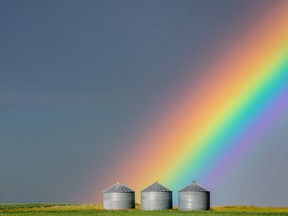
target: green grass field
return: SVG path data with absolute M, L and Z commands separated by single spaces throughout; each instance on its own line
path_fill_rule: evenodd
M 133 216 L 131 215 L 140 216 L 148 215 L 163 216 L 194 215 L 194 216 L 201 215 L 267 215 L 288 215 L 288 208 L 264 208 L 249 206 L 236 206 L 218 207 L 214 207 L 209 211 L 179 211 L 176 209 L 164 211 L 142 211 L 139 209 L 139 205 L 137 205 L 135 210 L 109 211 L 103 210 L 101 205 L 92 205 L 87 204 L 83 205 L 77 204 L 0 204 L 0 215 L 12 216 L 22 216 L 27 215 L 31 216 L 35 215 L 44 216 L 61 216 L 100 215 L 108 216 L 111 215 L 122 215 Z

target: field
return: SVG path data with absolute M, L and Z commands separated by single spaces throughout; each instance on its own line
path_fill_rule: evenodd
M 139 205 L 137 205 L 135 210 L 111 211 L 103 210 L 101 205 L 77 204 L 0 204 L 0 215 L 11 216 L 25 216 L 23 215 L 33 216 L 37 215 L 42 216 L 70 216 L 93 215 L 114 216 L 112 215 L 142 216 L 146 215 L 163 216 L 194 215 L 194 216 L 203 215 L 244 215 L 288 215 L 288 208 L 273 208 L 275 207 L 267 208 L 263 208 L 251 206 L 236 206 L 218 207 L 214 207 L 209 211 L 179 211 L 176 209 L 165 211 L 143 211 L 139 210 Z

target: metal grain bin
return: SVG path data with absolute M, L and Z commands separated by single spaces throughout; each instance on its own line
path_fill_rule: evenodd
M 180 190 L 178 194 L 178 209 L 181 210 L 209 210 L 210 208 L 210 192 L 205 189 L 197 184 L 196 181 L 194 181 L 189 185 Z
M 172 191 L 171 191 L 157 182 L 156 182 L 141 191 L 141 209 L 144 210 L 161 210 L 172 209 Z
M 118 182 L 107 189 L 103 191 L 103 208 L 107 210 L 126 209 L 131 209 L 135 208 L 135 192 L 131 189 L 123 184 L 122 184 Z

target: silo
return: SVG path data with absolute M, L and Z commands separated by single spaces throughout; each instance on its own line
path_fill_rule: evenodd
M 131 209 L 135 208 L 135 192 L 131 189 L 123 184 L 122 184 L 118 182 L 107 189 L 103 191 L 103 208 L 108 210 L 125 209 Z
M 141 209 L 144 210 L 159 210 L 172 209 L 172 191 L 171 191 L 157 182 L 156 182 L 141 191 Z
M 197 184 L 196 181 L 194 181 L 189 185 L 180 190 L 178 196 L 178 209 L 181 210 L 209 210 L 210 208 L 210 192 L 205 189 Z

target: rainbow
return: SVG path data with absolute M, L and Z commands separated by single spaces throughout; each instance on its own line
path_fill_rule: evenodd
M 190 83 L 184 84 L 182 90 L 167 108 L 163 111 L 163 115 L 151 122 L 151 127 L 138 135 L 134 142 L 136 147 L 128 153 L 128 157 L 122 160 L 116 170 L 112 171 L 114 180 L 111 176 L 111 182 L 121 180 L 136 190 L 140 190 L 157 180 L 176 192 L 194 179 L 199 181 L 205 185 L 210 181 L 217 182 L 238 160 L 240 163 L 246 152 L 258 147 L 253 144 L 285 113 L 288 107 L 288 13 L 287 2 L 283 1 L 279 7 L 267 10 L 261 18 L 252 23 L 247 31 L 237 37 L 233 46 L 223 44 L 224 50 L 201 72 L 210 75 Z M 118 172 L 119 167 L 124 167 Z

